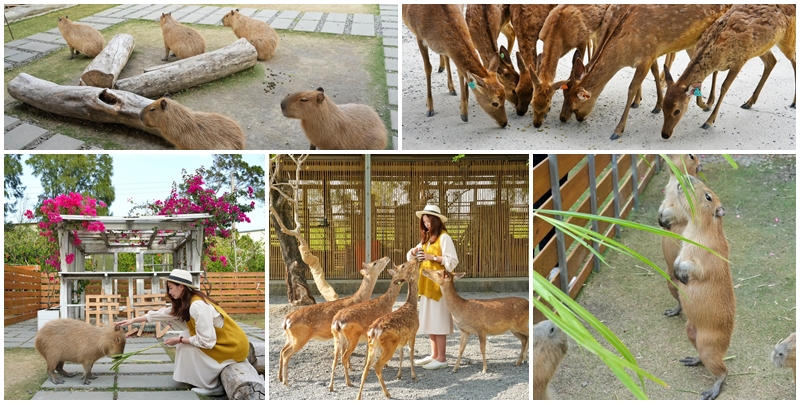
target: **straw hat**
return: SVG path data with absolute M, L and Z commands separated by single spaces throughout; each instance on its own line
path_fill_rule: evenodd
M 438 206 L 429 204 L 421 211 L 417 211 L 416 214 L 417 217 L 420 218 L 424 215 L 430 215 L 439 217 L 443 223 L 447 222 L 448 218 L 446 216 L 442 215 L 440 210 Z
M 161 277 L 161 278 L 174 283 L 183 285 L 195 290 L 199 289 L 193 284 L 192 276 L 188 271 L 180 269 L 173 269 L 168 277 Z

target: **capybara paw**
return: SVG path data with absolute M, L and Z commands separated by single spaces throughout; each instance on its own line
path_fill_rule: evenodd
M 682 309 L 679 305 L 677 308 L 666 310 L 663 314 L 668 317 L 672 317 L 677 315 L 681 313 Z
M 719 389 L 715 389 L 711 389 L 703 392 L 701 394 L 703 400 L 712 400 L 717 398 L 720 392 Z
M 678 360 L 685 366 L 696 366 L 702 363 L 702 362 L 699 357 L 685 357 L 685 358 Z

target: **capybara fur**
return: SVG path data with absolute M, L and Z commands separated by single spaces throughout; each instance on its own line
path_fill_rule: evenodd
M 167 61 L 170 53 L 171 52 L 181 59 L 184 59 L 204 53 L 206 49 L 206 42 L 199 32 L 191 28 L 181 24 L 171 16 L 171 13 L 163 13 L 160 19 L 160 23 L 165 49 L 165 56 L 161 61 Z
M 690 218 L 684 211 L 675 208 L 678 195 L 677 184 L 679 183 L 672 170 L 668 170 L 670 177 L 664 191 L 665 196 L 658 212 L 658 221 L 663 228 L 681 236 Z M 682 309 L 676 285 L 678 281 L 674 275 L 673 265 L 680 251 L 681 246 L 678 240 L 662 235 L 662 250 L 666 263 L 666 267 L 672 283 L 667 282 L 668 289 L 678 303 L 675 308 L 666 310 L 663 314 L 669 317 L 678 315 Z M 673 164 L 683 173 L 696 177 L 698 172 L 702 170 L 698 155 L 688 154 L 682 155 L 674 154 L 668 156 Z
M 50 381 L 55 384 L 65 383 L 55 375 L 54 371 L 66 377 L 74 377 L 77 373 L 68 373 L 63 368 L 66 361 L 82 364 L 85 372 L 83 384 L 90 384 L 89 379 L 95 379 L 91 372 L 94 363 L 102 357 L 124 353 L 126 341 L 125 330 L 120 326 L 112 326 L 96 327 L 85 322 L 73 319 L 58 319 L 47 322 L 38 332 L 35 341 L 36 350 L 46 359 L 47 371 Z
M 239 13 L 238 9 L 231 11 L 223 16 L 222 21 L 223 25 L 232 28 L 235 35 L 239 38 L 246 38 L 256 49 L 258 54 L 257 60 L 268 60 L 272 58 L 279 44 L 279 38 L 276 32 L 268 23 L 248 17 Z
M 104 44 L 104 39 L 101 33 L 97 30 L 89 25 L 71 22 L 67 16 L 58 18 L 58 28 L 61 34 L 67 43 L 70 51 L 70 60 L 74 58 L 75 54 L 82 53 L 88 57 L 95 57 L 103 50 Z
M 795 358 L 796 346 L 796 333 L 793 333 L 776 345 L 771 355 L 771 359 L 774 365 L 778 367 L 788 367 L 792 369 L 793 373 L 793 377 L 796 383 L 796 362 Z
M 566 334 L 550 320 L 545 320 L 534 325 L 532 334 L 533 342 L 533 373 L 534 377 L 533 392 L 533 400 L 548 400 L 550 397 L 548 386 L 558 366 L 568 351 L 568 340 Z
M 243 150 L 245 137 L 239 125 L 233 120 L 220 114 L 194 111 L 168 98 L 161 98 L 141 110 L 139 117 L 145 126 L 158 129 L 164 138 L 181 150 Z
M 285 117 L 301 119 L 301 125 L 307 137 L 311 143 L 311 149 L 334 150 L 382 150 L 386 148 L 387 142 L 387 131 L 383 122 L 372 107 L 361 104 L 349 104 L 337 105 L 325 95 L 324 91 L 321 87 L 316 90 L 293 93 L 286 96 L 281 102 L 281 110 Z
M 723 232 L 722 219 L 726 210 L 717 196 L 701 181 L 694 177 L 686 177 L 691 181 L 692 187 L 688 193 L 693 196 L 695 215 L 688 223 L 682 236 L 715 251 L 719 256 L 684 241 L 680 252 L 674 263 L 675 277 L 681 282 L 677 285 L 685 294 L 679 295 L 684 312 L 687 318 L 686 328 L 688 337 L 699 353 L 699 357 L 687 357 L 679 361 L 686 366 L 695 366 L 702 363 L 717 378 L 712 388 L 701 393 L 703 399 L 715 399 L 719 394 L 728 372 L 723 360 L 729 346 L 734 326 L 736 302 L 728 260 L 729 254 L 729 245 Z M 687 199 L 679 185 L 677 185 L 679 196 L 676 207 L 686 212 L 691 212 Z

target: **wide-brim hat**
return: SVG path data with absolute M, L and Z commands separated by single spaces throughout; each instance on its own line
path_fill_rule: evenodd
M 163 279 L 170 282 L 183 285 L 195 290 L 198 289 L 193 283 L 193 280 L 191 275 L 188 271 L 180 269 L 173 269 L 168 277 L 160 277 Z
M 441 214 L 440 208 L 438 206 L 429 204 L 425 206 L 425 208 L 421 211 L 417 211 L 416 214 L 417 217 L 420 218 L 424 215 L 430 215 L 439 217 L 443 223 L 447 222 L 448 218 Z

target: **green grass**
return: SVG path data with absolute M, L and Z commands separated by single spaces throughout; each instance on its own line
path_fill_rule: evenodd
M 10 23 L 11 31 L 16 39 L 24 38 L 35 34 L 44 32 L 57 27 L 58 23 L 57 18 L 63 16 L 68 16 L 70 20 L 77 21 L 81 19 L 95 14 L 107 9 L 115 7 L 115 4 L 83 4 L 52 12 L 43 15 L 22 20 Z M 12 41 L 8 26 L 5 26 L 4 43 Z
M 29 400 L 41 386 L 47 377 L 45 361 L 34 348 L 8 348 L 4 350 L 4 400 Z

